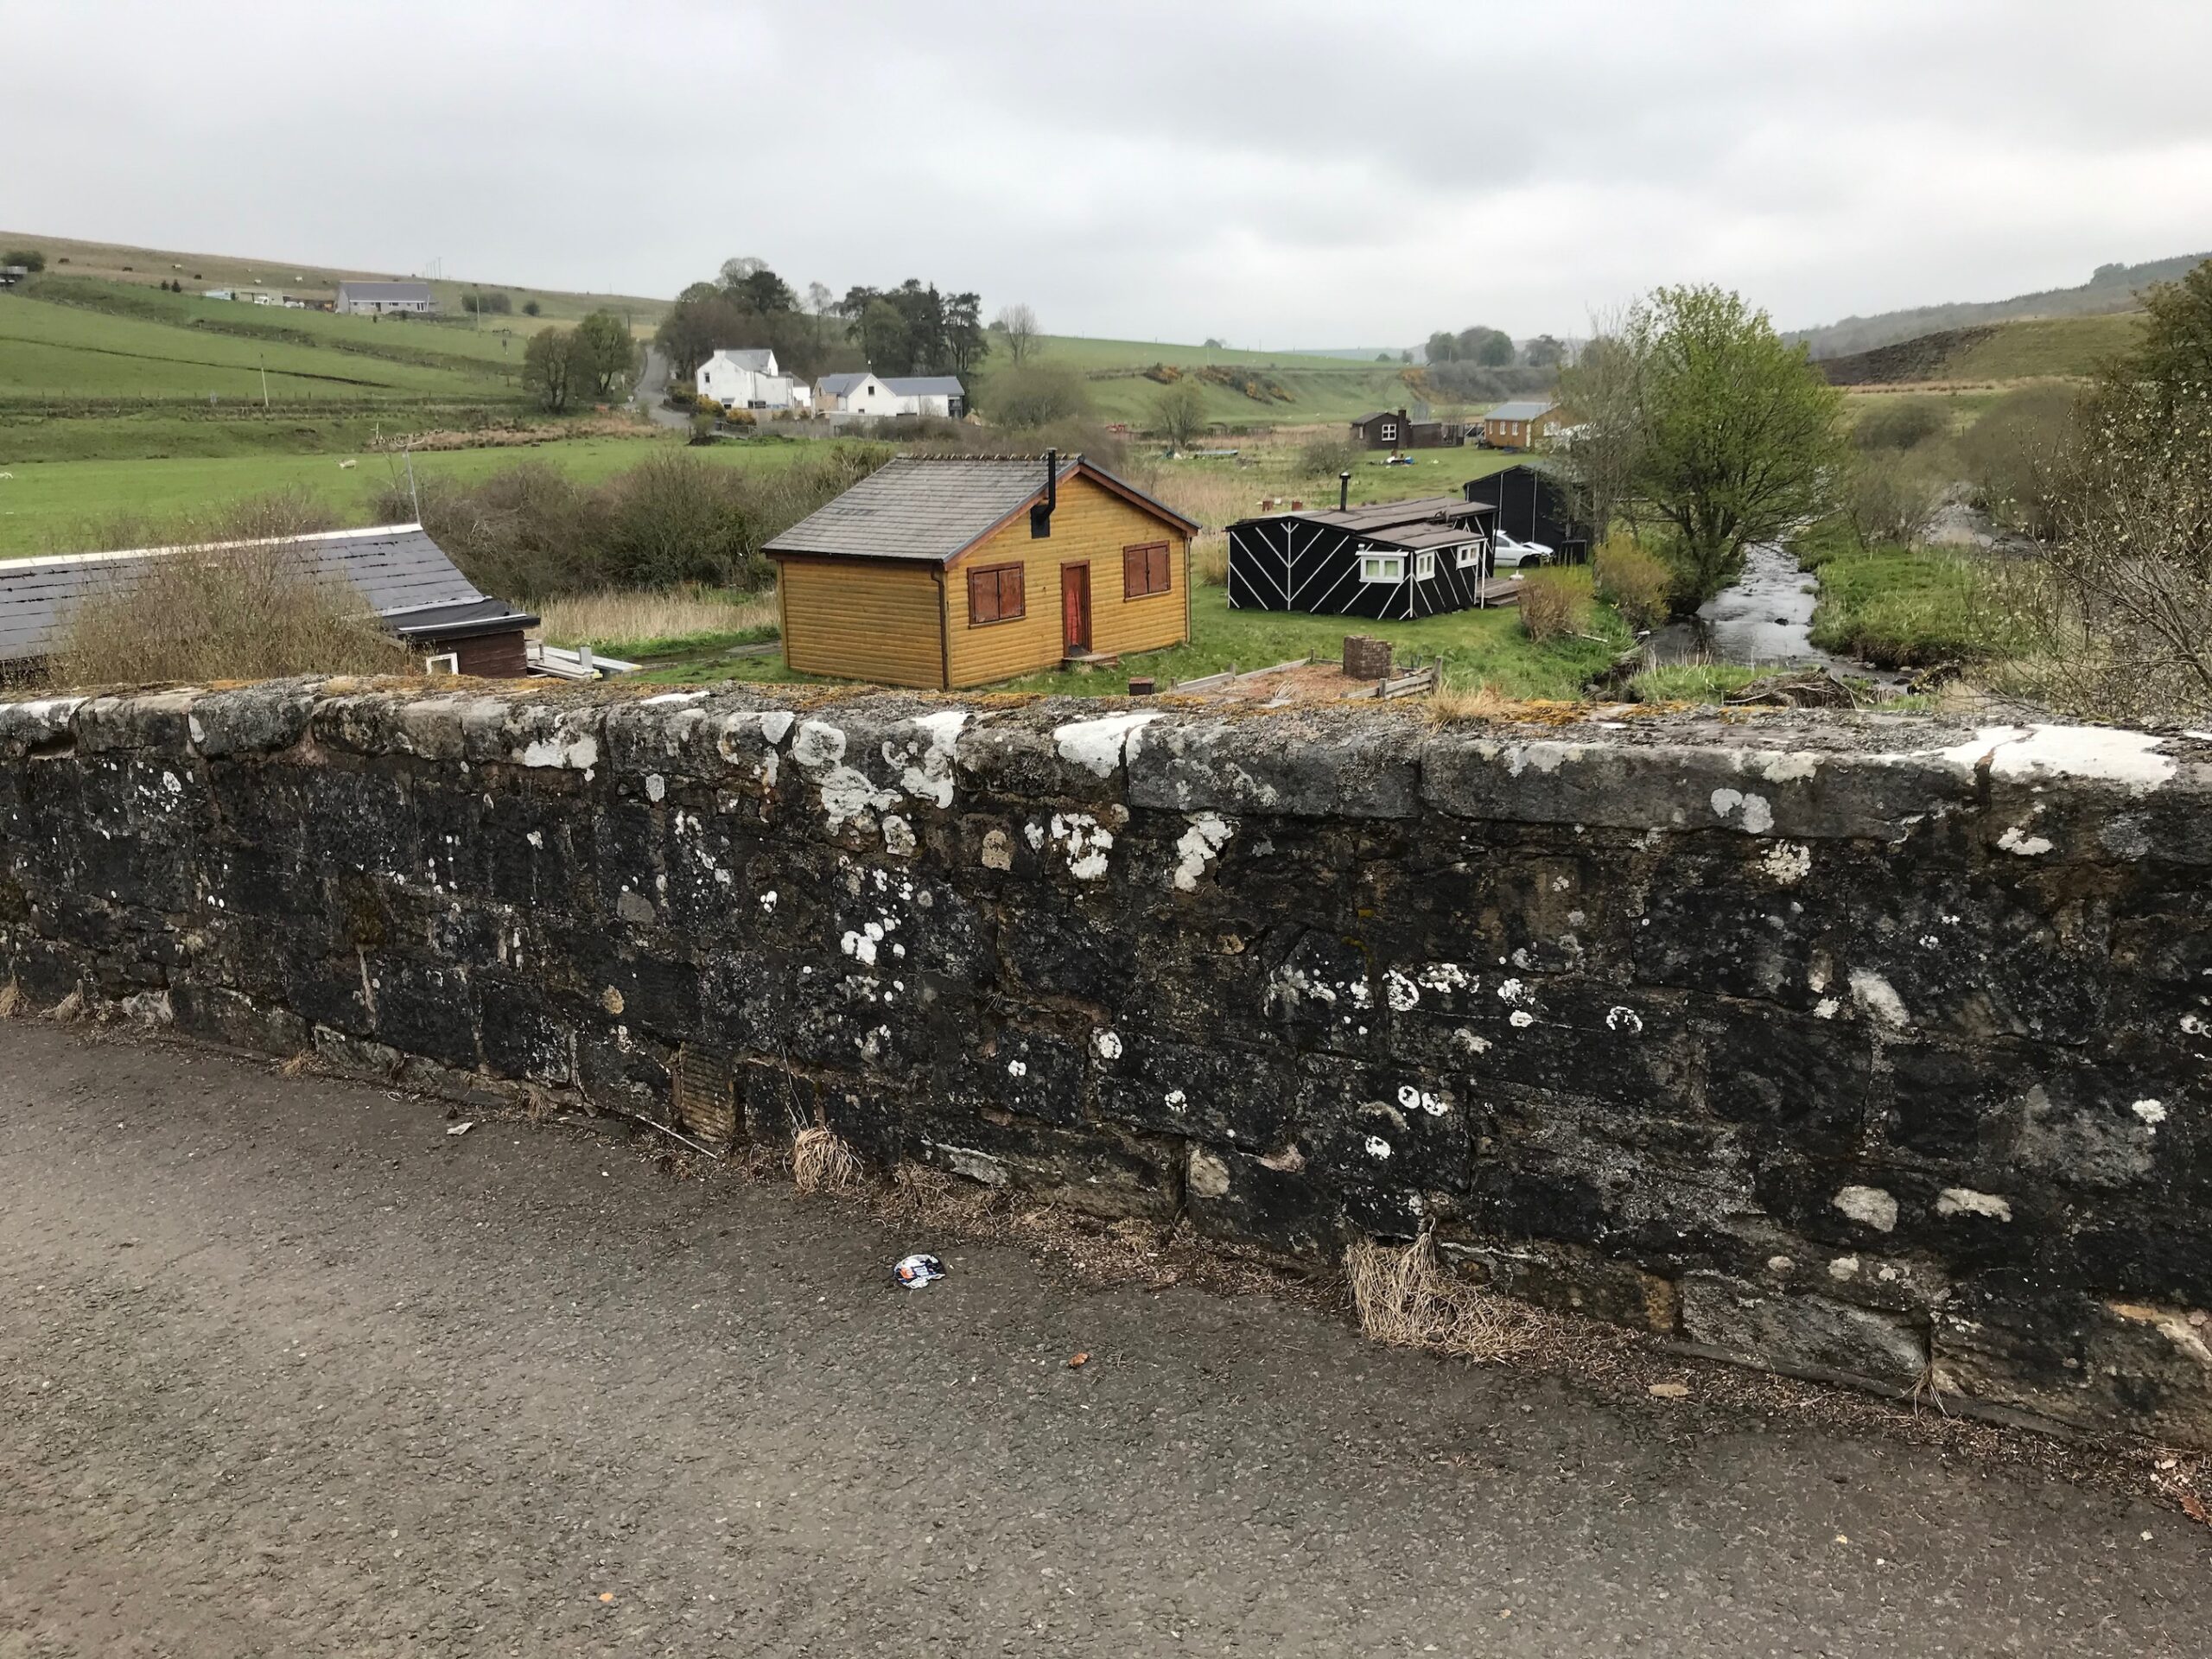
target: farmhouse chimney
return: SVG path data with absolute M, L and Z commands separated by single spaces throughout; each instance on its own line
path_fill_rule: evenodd
M 1032 538 L 1049 538 L 1051 532 L 1051 519 L 1057 503 L 1058 450 L 1053 448 L 1047 451 L 1046 458 L 1045 499 L 1031 508 Z
M 1339 478 L 1340 490 L 1339 510 L 1343 511 L 1348 508 L 1349 485 L 1352 475 L 1349 471 L 1340 472 Z

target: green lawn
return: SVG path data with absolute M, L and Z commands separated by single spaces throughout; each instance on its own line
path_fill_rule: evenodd
M 1811 642 L 1823 650 L 1859 657 L 1879 666 L 1894 668 L 1991 660 L 2012 655 L 2016 645 L 1986 580 L 1974 559 L 1932 549 L 1879 545 L 1867 550 L 1840 550 L 1816 562 L 1821 591 L 1811 628 Z
M 12 475 L 0 480 L 0 556 L 71 550 L 86 524 L 121 515 L 154 518 L 201 512 L 225 503 L 281 489 L 306 488 L 326 499 L 345 521 L 367 523 L 374 493 L 405 474 L 400 456 L 360 452 L 354 456 L 262 454 L 201 458 L 24 463 L 1 468 Z M 636 438 L 582 439 L 543 444 L 438 452 L 415 457 L 416 477 L 478 478 L 501 468 L 531 462 L 552 465 L 583 481 L 594 481 L 636 465 L 653 454 L 683 448 L 681 437 L 642 435 Z M 810 443 L 760 442 L 683 450 L 717 465 L 785 467 L 819 449 Z M 340 467 L 346 457 L 357 461 L 353 468 Z
M 1198 589 L 1193 613 L 1194 639 L 1185 646 L 1124 658 L 1119 670 L 1038 674 L 991 688 L 995 690 L 1124 697 L 1129 676 L 1152 674 L 1163 688 L 1231 668 L 1251 670 L 1299 658 L 1338 660 L 1347 632 L 1373 633 L 1392 640 L 1401 665 L 1440 659 L 1447 685 L 1469 689 L 1487 683 L 1511 697 L 1570 699 L 1632 641 L 1609 608 L 1596 607 L 1589 624 L 1592 636 L 1539 645 L 1526 639 L 1516 609 L 1464 612 L 1406 623 L 1229 610 L 1224 589 Z M 641 677 L 654 683 L 695 684 L 734 680 L 792 682 L 810 679 L 786 671 L 779 657 L 707 660 L 658 671 Z
M 10 295 L 0 296 L 0 398 L 16 402 L 97 399 L 260 402 L 265 369 L 269 397 L 287 402 L 502 395 L 508 390 L 508 376 L 491 360 L 453 355 L 430 362 L 399 361 L 363 352 L 277 339 L 249 339 L 172 321 Z M 270 312 L 264 308 L 234 308 L 297 319 L 314 314 Z

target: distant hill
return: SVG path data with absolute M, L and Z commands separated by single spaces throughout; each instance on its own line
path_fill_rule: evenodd
M 1817 359 L 1863 353 L 1923 336 L 2013 320 L 2076 317 L 2125 313 L 2139 308 L 2139 290 L 2154 283 L 2177 280 L 2212 255 L 2196 253 L 2133 265 L 2108 264 L 2098 267 L 2087 284 L 2025 294 L 1999 301 L 1948 303 L 1845 319 L 1824 327 L 1793 332 L 1787 338 L 1806 341 Z
M 2140 326 L 2140 314 L 2126 310 L 2116 314 L 2022 319 L 1933 332 L 1864 350 L 1821 359 L 1818 366 L 1832 384 L 1846 386 L 1940 385 L 1986 385 L 2038 378 L 2084 378 L 2094 374 L 2106 361 L 2132 346 Z

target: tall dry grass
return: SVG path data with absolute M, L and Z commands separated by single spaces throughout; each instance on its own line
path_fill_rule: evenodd
M 420 672 L 420 662 L 410 647 L 386 631 L 357 588 L 323 569 L 306 543 L 274 542 L 181 550 L 125 568 L 71 608 L 50 658 L 49 675 L 65 683 L 156 683 L 262 679 L 306 674 L 404 674 Z
M 544 639 L 556 645 L 611 649 L 622 645 L 738 632 L 776 624 L 779 616 L 775 592 L 738 594 L 719 589 L 690 588 L 665 590 L 606 589 L 549 598 L 538 606 Z
M 1523 630 L 1531 640 L 1541 643 L 1583 632 L 1586 627 L 1592 597 L 1591 578 L 1587 571 L 1560 569 L 1531 569 L 1521 581 L 1518 604 Z
M 1481 1362 L 1496 1362 L 1525 1351 L 1534 1343 L 1540 1319 L 1532 1310 L 1452 1276 L 1439 1264 L 1432 1236 L 1425 1233 L 1407 1247 L 1395 1248 L 1365 1238 L 1354 1243 L 1345 1253 L 1346 1274 L 1363 1335 L 1386 1345 L 1428 1349 Z

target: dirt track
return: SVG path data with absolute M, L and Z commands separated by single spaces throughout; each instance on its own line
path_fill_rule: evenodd
M 888 1262 L 918 1244 L 783 1190 L 672 1179 L 631 1146 L 575 1129 L 488 1124 L 454 1138 L 435 1105 L 172 1047 L 92 1044 L 51 1027 L 0 1027 L 0 1655 L 1098 1654 L 2202 1655 L 2212 1538 L 2174 1512 L 2089 1489 L 1777 1420 L 1605 1405 L 1559 1382 L 1373 1349 L 1335 1321 L 1263 1297 L 1229 1300 L 1193 1290 L 1068 1293 L 1010 1249 L 945 1249 L 954 1276 L 922 1294 L 891 1286 Z

